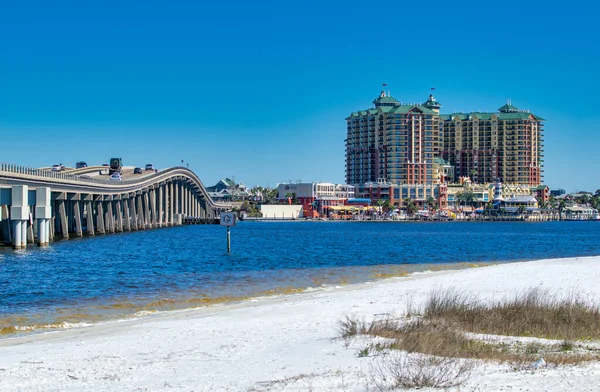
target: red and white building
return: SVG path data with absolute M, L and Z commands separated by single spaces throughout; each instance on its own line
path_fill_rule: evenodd
M 302 205 L 303 213 L 304 217 L 317 217 L 325 213 L 328 206 L 343 206 L 347 200 L 355 198 L 355 187 L 351 185 L 320 182 L 318 183 L 296 183 L 280 184 L 278 187 L 278 200 L 284 202 L 291 202 L 294 196 L 298 203 Z

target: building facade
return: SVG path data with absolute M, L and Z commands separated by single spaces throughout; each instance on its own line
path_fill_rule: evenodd
M 543 170 L 543 118 L 518 109 L 509 102 L 494 113 L 458 113 L 440 116 L 441 105 L 431 94 L 424 104 L 403 104 L 382 91 L 378 98 L 373 102 L 374 108 L 351 113 L 347 118 L 346 157 L 346 183 L 358 185 L 376 182 L 395 184 L 439 184 L 451 182 L 453 178 L 468 177 L 475 183 L 493 183 L 497 178 L 506 183 L 536 186 L 541 185 Z
M 526 111 L 520 110 L 509 103 L 499 108 L 497 113 L 458 113 L 442 116 L 442 129 L 443 147 L 441 157 L 454 167 L 456 176 L 467 176 L 477 183 L 490 183 L 498 179 L 505 183 L 522 184 L 537 186 L 541 184 L 543 176 L 543 123 L 544 119 Z
M 395 184 L 430 184 L 440 181 L 434 168 L 434 158 L 440 156 L 440 127 L 439 104 L 431 97 L 426 104 L 403 104 L 382 91 L 380 95 L 373 103 L 375 108 L 352 113 L 347 119 L 346 158 L 346 182 L 350 184 L 362 184 L 381 180 Z
M 298 204 L 302 205 L 303 217 L 318 217 L 326 212 L 327 207 L 334 206 L 341 206 L 345 204 L 347 200 L 355 198 L 355 187 L 351 185 L 320 182 L 318 183 L 297 183 L 279 184 L 278 189 L 278 200 L 284 202 L 295 197 Z

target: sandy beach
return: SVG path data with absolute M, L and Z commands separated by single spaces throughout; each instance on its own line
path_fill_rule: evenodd
M 273 298 L 263 298 L 243 303 L 153 315 L 136 319 L 0 340 L 0 390 L 5 391 L 349 391 L 373 391 L 370 375 L 375 357 L 359 357 L 358 352 L 364 344 L 359 337 L 349 342 L 339 339 L 338 324 L 346 315 L 367 319 L 404 314 L 408 303 L 420 304 L 435 289 L 453 288 L 476 295 L 484 300 L 499 300 L 537 286 L 558 294 L 576 293 L 591 301 L 600 301 L 600 257 L 580 257 L 504 264 L 460 270 L 426 272 L 364 284 L 340 287 Z M 600 364 L 596 362 L 583 365 L 515 371 L 502 364 L 481 364 L 460 391 L 595 391 L 600 383 Z

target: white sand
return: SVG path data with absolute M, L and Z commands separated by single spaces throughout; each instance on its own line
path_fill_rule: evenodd
M 597 302 L 600 298 L 600 256 L 515 263 L 466 270 L 425 273 L 367 284 L 255 301 L 242 304 L 199 309 L 37 335 L 0 340 L 0 391 L 7 391 L 264 391 L 363 391 L 374 390 L 369 378 L 373 358 L 357 356 L 362 343 L 356 340 L 348 346 L 337 336 L 337 322 L 346 315 L 356 315 L 369 319 L 384 314 L 398 314 L 405 311 L 408 295 L 417 303 L 426 298 L 432 288 L 456 288 L 490 299 L 498 299 L 538 286 L 560 293 L 577 292 Z M 544 368 L 533 371 L 513 371 L 504 365 L 483 365 L 461 391 L 596 391 L 600 389 L 600 363 L 576 367 Z

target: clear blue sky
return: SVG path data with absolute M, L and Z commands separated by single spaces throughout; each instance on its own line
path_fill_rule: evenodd
M 174 166 L 184 160 L 209 185 L 228 175 L 248 185 L 270 185 L 291 180 L 344 182 L 345 117 L 351 112 L 369 107 L 385 82 L 400 101 L 424 101 L 433 86 L 444 112 L 498 109 L 509 97 L 514 105 L 547 118 L 545 138 L 545 182 L 552 188 L 564 187 L 567 191 L 600 189 L 600 118 L 598 103 L 600 59 L 597 5 L 593 3 L 519 2 L 437 2 L 270 1 L 154 1 L 40 2 L 23 1 L 4 2 L 0 9 L 0 131 L 3 139 L 0 161 L 38 167 L 84 160 L 91 164 L 105 163 L 111 156 L 123 157 L 125 165 L 142 165 L 150 161 L 159 167 Z

